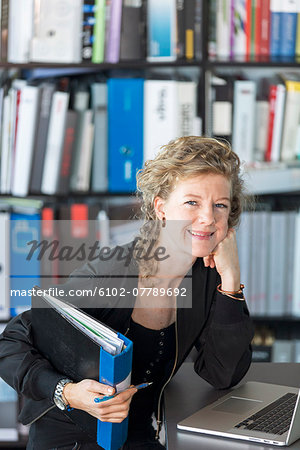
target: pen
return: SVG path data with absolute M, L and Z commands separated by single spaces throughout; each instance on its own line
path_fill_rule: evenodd
M 139 390 L 147 387 L 153 384 L 153 382 L 146 382 L 130 387 L 124 388 L 117 392 L 113 395 L 108 396 L 104 396 L 102 399 L 98 398 L 99 397 L 94 398 L 94 402 L 97 403 L 108 400 L 112 398 L 120 393 L 125 391 L 130 388 L 135 388 Z

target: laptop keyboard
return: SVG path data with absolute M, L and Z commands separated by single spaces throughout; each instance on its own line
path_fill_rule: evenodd
M 288 393 L 269 405 L 243 421 L 236 425 L 235 428 L 252 430 L 280 435 L 288 431 L 294 410 L 298 394 Z

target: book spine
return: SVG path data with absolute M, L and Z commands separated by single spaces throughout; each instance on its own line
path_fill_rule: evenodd
M 230 57 L 233 57 L 234 55 L 234 48 L 235 30 L 235 23 L 234 16 L 235 12 L 234 1 L 236 0 L 231 0 L 231 10 L 230 29 Z
M 255 129 L 256 130 L 255 139 L 254 161 L 264 161 L 265 157 L 268 134 L 269 107 L 269 102 L 264 100 L 259 100 L 261 101 L 256 101 L 256 105 L 255 122 L 256 122 Z
M 269 96 L 269 114 L 268 129 L 268 133 L 266 151 L 265 160 L 267 161 L 271 161 L 272 148 L 273 132 L 274 127 L 275 109 L 276 101 L 277 89 L 277 85 L 273 85 L 270 87 Z
M 254 120 L 255 108 L 256 86 L 254 81 L 237 80 L 234 84 L 234 104 L 233 127 L 233 135 L 232 142 L 233 148 L 245 162 L 249 162 L 253 161 L 254 141 Z
M 8 35 L 9 13 L 9 0 L 2 0 L 1 7 L 1 61 L 5 62 L 7 61 L 8 51 Z
M 176 60 L 176 0 L 165 0 L 163 3 L 159 0 L 148 0 L 147 7 L 147 21 L 148 43 L 147 61 L 172 61 Z
M 188 61 L 189 60 L 194 58 L 194 35 L 195 13 L 195 0 L 191 0 L 187 2 L 185 2 L 185 57 Z
M 142 0 L 132 2 L 132 0 L 124 0 L 123 4 L 122 15 L 121 35 L 120 52 L 120 60 L 141 60 L 145 58 L 144 45 L 144 33 L 145 31 L 143 21 L 143 4 Z
M 56 91 L 53 96 L 53 100 L 51 108 L 49 128 L 47 139 L 45 159 L 43 170 L 41 189 L 41 193 L 53 195 L 56 191 L 59 177 L 59 172 L 65 128 L 65 123 L 69 99 L 69 93 Z
M 15 149 L 15 155 L 12 191 L 13 195 L 20 196 L 26 196 L 29 191 L 29 186 L 32 162 L 33 157 L 34 141 L 36 129 L 37 112 L 39 99 L 39 88 L 34 86 L 25 86 L 20 93 L 19 120 L 17 131 Z
M 229 58 L 230 54 L 230 29 L 231 7 L 231 0 L 220 0 L 217 2 L 216 31 L 217 55 L 222 58 Z
M 287 80 L 285 84 L 286 84 L 286 101 L 285 110 L 282 139 L 281 157 L 282 161 L 291 161 L 296 159 L 296 149 L 297 133 L 299 121 L 300 107 L 300 82 Z
M 194 55 L 196 60 L 200 61 L 202 57 L 202 35 L 203 17 L 203 13 L 202 6 L 203 8 L 202 0 L 195 0 L 195 9 L 194 30 Z
M 217 5 L 217 0 L 213 0 L 209 2 L 209 13 L 208 34 L 208 54 L 209 58 L 215 58 L 217 54 L 217 39 L 216 35 L 217 31 L 216 32 L 217 25 L 216 21 Z
M 92 173 L 92 183 L 91 188 L 93 192 L 106 192 L 108 189 L 108 147 L 108 140 L 107 131 L 108 127 L 107 114 L 107 85 L 104 83 L 95 83 L 91 85 L 92 99 L 92 106 L 94 113 L 94 117 L 95 133 L 93 154 Z
M 255 56 L 255 51 L 256 33 L 256 20 L 257 22 L 256 15 L 256 6 L 257 0 L 252 0 L 251 7 L 251 35 L 250 52 L 250 56 L 253 57 Z
M 50 113 L 51 109 L 52 99 L 55 89 L 55 84 L 46 84 L 41 87 L 41 100 L 37 130 L 32 168 L 31 178 L 30 191 L 34 193 L 41 193 L 41 187 L 43 167 L 45 156 L 46 147 L 49 123 Z
M 260 43 L 260 48 L 258 53 L 262 56 L 268 56 L 270 51 L 270 0 L 263 0 L 261 3 L 261 21 L 260 38 L 261 36 Z
M 283 1 L 282 8 L 280 26 L 280 55 L 287 57 L 294 57 L 295 55 L 296 40 L 297 26 L 297 17 L 298 1 L 296 0 Z
M 196 83 L 191 81 L 183 82 L 184 81 L 178 82 L 178 99 L 179 121 L 179 136 L 188 136 L 193 135 L 194 122 L 196 115 L 196 97 L 197 99 L 196 90 Z
M 106 4 L 105 0 L 96 0 L 95 4 L 96 6 L 95 16 L 94 35 L 93 43 L 92 48 L 92 63 L 102 63 L 104 60 L 105 38 L 105 32 L 106 22 L 105 20 Z
M 185 54 L 184 50 L 185 48 L 185 0 L 177 0 L 176 3 L 176 14 L 177 32 L 176 49 L 176 53 L 177 59 L 183 59 Z
M 247 60 L 251 59 L 250 58 L 251 52 L 251 38 L 252 18 L 252 0 L 246 0 L 246 21 L 245 25 L 246 39 L 246 52 Z
M 82 50 L 81 55 L 83 61 L 92 61 L 93 42 L 95 38 L 94 34 L 95 20 L 95 11 L 96 7 L 95 4 L 95 0 L 84 0 L 83 7 L 82 35 Z
M 69 184 L 71 168 L 72 152 L 74 144 L 77 115 L 76 111 L 69 110 L 67 113 L 65 133 L 60 169 L 58 183 L 56 192 L 59 194 L 64 194 L 68 193 L 69 189 Z
M 278 57 L 280 53 L 280 41 L 281 19 L 281 0 L 270 0 L 270 52 L 269 52 L 272 57 Z
M 295 232 L 294 247 L 295 245 L 294 262 L 293 291 L 292 310 L 292 314 L 296 316 L 300 316 L 300 292 L 298 284 L 300 269 L 300 211 L 298 211 L 296 219 L 295 228 Z
M 246 32 L 245 28 L 246 22 L 246 0 L 234 0 L 234 28 L 235 32 L 234 37 L 234 56 L 244 58 L 246 54 Z
M 10 284 L 10 280 L 9 276 L 10 270 L 9 266 L 10 262 L 9 257 L 10 242 L 9 227 L 9 222 L 10 214 L 7 212 L 0 212 L 0 231 L 2 238 L 2 242 L 0 248 L 0 263 L 1 267 L 0 276 L 0 319 L 5 320 L 10 318 L 10 313 L 9 309 L 10 303 L 10 294 L 9 290 Z
M 106 62 L 111 63 L 116 63 L 119 61 L 120 51 L 121 22 L 122 14 L 122 0 L 114 0 L 111 4 L 109 28 L 108 40 L 106 44 L 107 45 L 106 50 Z
M 276 162 L 280 161 L 281 140 L 284 115 L 285 100 L 286 90 L 284 85 L 280 84 L 277 87 L 276 94 L 275 111 L 273 129 L 272 145 L 271 152 L 271 161 Z
M 256 0 L 256 12 L 255 21 L 256 19 L 255 26 L 255 55 L 259 55 L 260 54 L 261 42 L 261 33 L 262 13 L 262 6 L 263 0 Z

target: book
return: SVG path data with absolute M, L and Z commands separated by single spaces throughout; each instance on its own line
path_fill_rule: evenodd
M 222 78 L 218 77 L 213 77 L 211 85 L 211 115 L 212 131 L 212 135 L 216 137 L 223 137 L 227 139 L 231 139 L 232 133 L 233 97 L 233 81 L 231 77 Z
M 151 62 L 160 61 L 172 61 L 176 60 L 176 0 L 165 0 L 163 3 L 159 0 L 147 0 L 147 27 L 148 39 L 147 60 Z
M 108 27 L 106 39 L 105 58 L 105 62 L 112 63 L 118 63 L 120 56 L 120 48 L 121 32 L 122 10 L 122 0 L 115 0 L 110 3 L 110 9 Z
M 283 127 L 282 134 L 282 138 L 281 157 L 282 161 L 288 161 L 295 160 L 297 151 L 296 147 L 297 143 L 297 134 L 299 122 L 300 106 L 300 79 L 297 74 L 289 73 L 284 74 L 280 74 L 285 82 L 286 90 L 286 96 L 285 111 Z
M 286 253 L 287 253 L 286 266 L 286 291 L 285 310 L 285 314 L 289 316 L 293 314 L 293 305 L 294 271 L 295 249 L 296 225 L 297 211 L 286 211 L 287 221 L 287 240 L 286 244 L 287 248 Z
M 42 180 L 43 168 L 45 157 L 46 148 L 52 100 L 55 89 L 55 83 L 44 82 L 39 86 L 41 91 L 40 97 L 41 97 L 36 127 L 37 129 L 34 147 L 30 188 L 30 192 L 35 193 L 40 193 Z
M 87 61 L 91 62 L 92 60 L 93 42 L 95 38 L 94 33 L 94 28 L 96 20 L 95 15 L 96 8 L 95 4 L 95 0 L 83 0 L 83 6 L 82 4 L 83 9 L 82 26 L 82 43 L 81 56 L 83 61 Z
M 177 0 L 176 3 L 176 30 L 177 28 L 176 37 L 176 58 L 179 60 L 184 58 L 185 48 L 185 0 Z
M 10 0 L 9 9 L 8 38 L 8 48 L 7 61 L 13 63 L 29 63 L 30 45 L 33 33 L 34 0 L 22 0 L 22 3 L 18 0 Z
M 129 60 L 143 60 L 146 58 L 145 21 L 145 1 L 141 0 L 123 0 L 122 15 L 121 31 L 120 54 L 120 61 Z
M 281 15 L 282 9 L 282 4 L 281 0 L 270 0 L 270 49 L 269 53 L 272 58 L 276 60 L 280 56 L 281 36 L 281 29 L 282 13 Z
M 105 0 L 95 0 L 95 13 L 94 20 L 95 18 L 94 31 L 94 35 L 92 45 L 92 63 L 102 63 L 104 60 L 105 38 L 105 28 L 106 24 L 105 19 L 106 4 Z
M 6 211 L 0 211 L 0 231 L 2 238 L 2 243 L 0 247 L 0 320 L 8 320 L 10 317 L 10 312 L 9 308 L 10 304 L 9 290 L 10 286 L 9 280 L 10 252 L 10 240 L 9 227 L 10 213 Z
M 55 194 L 58 184 L 60 163 L 62 155 L 65 130 L 65 126 L 69 101 L 69 93 L 57 91 L 53 95 L 53 99 L 51 109 L 49 126 L 47 140 L 45 155 L 41 187 L 41 192 L 45 194 L 51 195 Z
M 24 86 L 20 92 L 20 98 L 18 118 L 18 126 L 16 134 L 15 148 L 12 189 L 12 194 L 16 196 L 25 196 L 29 193 L 30 179 L 32 166 L 36 128 L 37 117 L 39 105 L 40 91 L 37 86 Z
M 72 110 L 67 111 L 63 146 L 60 164 L 59 171 L 59 175 L 57 184 L 56 193 L 59 194 L 64 195 L 69 192 L 70 188 L 70 182 L 72 159 L 73 153 L 75 145 L 75 138 L 77 123 L 78 116 L 77 112 Z
M 196 116 L 196 110 L 197 86 L 195 82 L 191 81 L 179 81 L 177 87 L 178 85 L 178 114 L 179 136 L 189 136 L 194 134 L 194 124 Z
M 81 45 L 82 43 L 80 30 L 82 26 L 82 0 L 69 0 L 50 2 L 47 0 L 40 0 L 38 4 L 39 8 L 35 15 L 34 28 L 34 35 L 31 41 L 30 61 L 53 63 L 77 63 L 81 62 Z
M 77 382 L 83 379 L 93 379 L 112 386 L 118 391 L 130 386 L 133 344 L 129 339 L 113 330 L 74 306 L 44 293 L 44 296 L 32 295 L 32 320 L 33 342 L 43 356 L 47 358 L 56 370 Z M 128 427 L 128 417 L 121 423 L 102 422 L 94 417 L 80 410 L 74 410 L 62 412 L 76 423 L 97 441 L 98 445 L 107 450 L 118 450 L 126 440 Z M 120 349 L 113 353 L 112 347 Z M 85 364 L 81 364 L 84 357 Z M 68 358 L 63 357 L 67 354 Z
M 282 2 L 281 14 L 280 27 L 280 56 L 294 58 L 295 54 L 296 40 L 297 26 L 298 0 L 290 0 Z
M 176 80 L 152 80 L 145 80 L 144 89 L 144 134 L 143 157 L 144 161 L 154 158 L 160 147 L 175 138 L 179 136 L 178 123 L 178 88 Z M 153 129 L 155 129 L 156 133 L 153 133 Z
M 300 212 L 298 211 L 295 223 L 295 229 L 294 248 L 295 246 L 294 254 L 294 258 L 293 281 L 293 289 L 292 310 L 292 314 L 299 317 L 300 315 L 300 293 L 298 287 L 298 279 L 300 268 Z
M 236 80 L 234 83 L 234 97 L 233 120 L 233 128 L 232 145 L 233 149 L 243 161 L 248 162 L 253 161 L 254 141 L 254 119 L 255 109 L 256 89 L 256 85 L 254 81 L 246 80 Z
M 256 132 L 255 134 L 254 151 L 254 155 L 253 157 L 254 161 L 264 161 L 265 157 L 266 149 L 268 134 L 269 107 L 269 102 L 265 100 L 257 100 L 255 107 L 255 128 Z
M 8 50 L 8 34 L 9 12 L 9 0 L 1 0 L 1 44 L 0 42 L 1 50 L 1 61 L 7 62 Z
M 217 2 L 216 0 L 212 0 L 209 2 L 208 27 L 208 55 L 210 59 L 214 59 L 217 55 L 217 29 L 216 31 L 217 25 L 216 16 L 217 8 Z M 230 36 L 232 36 L 233 22 L 231 22 L 230 32 Z M 231 51 L 233 46 L 232 47 L 231 37 L 230 39 L 230 43 Z
M 56 213 L 55 206 L 51 205 L 43 207 L 41 211 L 41 242 L 45 241 L 47 247 L 43 253 L 43 255 L 40 260 L 40 284 L 43 289 L 46 289 L 55 284 L 58 284 L 59 280 L 58 276 L 59 274 L 59 263 L 58 259 L 52 257 L 53 249 L 52 242 L 58 239 L 58 225 L 59 221 L 56 218 Z
M 255 52 L 255 56 L 259 55 L 260 54 L 261 42 L 261 35 L 262 15 L 262 6 L 263 0 L 255 0 L 255 40 L 254 44 Z
M 36 254 L 31 254 L 32 246 L 28 244 L 34 241 L 40 242 L 40 213 L 27 214 L 16 212 L 12 212 L 10 216 L 9 232 L 10 238 L 10 304 L 11 316 L 15 316 L 24 311 L 30 308 L 30 291 L 32 287 L 40 281 L 40 262 Z
M 276 98 L 274 108 L 274 114 L 272 134 L 272 140 L 270 154 L 270 161 L 277 162 L 281 159 L 281 152 L 282 134 L 284 118 L 285 110 L 286 87 L 282 84 L 276 84 Z
M 203 42 L 202 38 L 203 18 L 203 4 L 202 0 L 195 0 L 195 7 L 194 28 L 194 56 L 197 61 L 200 61 L 202 57 L 202 50 Z
M 94 116 L 93 120 L 95 128 L 92 168 L 91 181 L 91 188 L 92 192 L 106 192 L 108 189 L 108 130 L 107 107 L 107 86 L 106 82 L 100 82 L 98 83 L 92 83 L 91 88 L 91 104 Z
M 293 361 L 293 340 L 283 339 L 275 339 L 275 340 L 272 347 L 272 362 L 283 363 L 288 363 Z
M 245 59 L 247 49 L 246 40 L 246 33 L 245 26 L 247 18 L 246 0 L 234 0 L 234 47 L 233 52 L 234 56 L 242 59 Z
M 185 24 L 185 38 L 184 55 L 186 60 L 194 59 L 195 55 L 195 51 L 194 47 L 195 41 L 195 28 L 194 30 L 195 22 L 195 0 L 190 0 L 185 2 L 184 6 L 185 10 L 184 12 Z
M 261 13 L 260 36 L 260 46 L 258 54 L 265 57 L 269 56 L 270 48 L 270 0 L 262 0 L 261 3 Z
M 131 192 L 135 191 L 136 185 L 136 173 L 138 169 L 142 168 L 143 158 L 143 98 L 144 80 L 140 78 L 125 79 L 121 78 L 112 78 L 108 80 L 108 187 L 110 192 Z
M 216 23 L 216 39 L 217 53 L 218 57 L 223 58 L 229 58 L 230 54 L 230 41 L 231 19 L 231 0 L 217 0 Z
M 284 314 L 285 310 L 286 292 L 285 277 L 285 273 L 282 269 L 282 267 L 286 267 L 286 263 L 287 255 L 286 251 L 287 239 L 287 220 L 285 212 L 281 211 L 272 211 L 270 214 L 270 241 L 269 264 L 268 299 L 267 314 L 270 316 L 280 316 Z

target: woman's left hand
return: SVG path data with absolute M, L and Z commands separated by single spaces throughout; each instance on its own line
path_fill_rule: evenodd
M 226 237 L 221 241 L 209 255 L 203 258 L 205 267 L 216 268 L 221 278 L 222 284 L 222 289 L 229 291 L 235 291 L 240 289 L 240 270 L 236 237 L 236 233 L 234 229 L 230 228 L 227 233 Z

